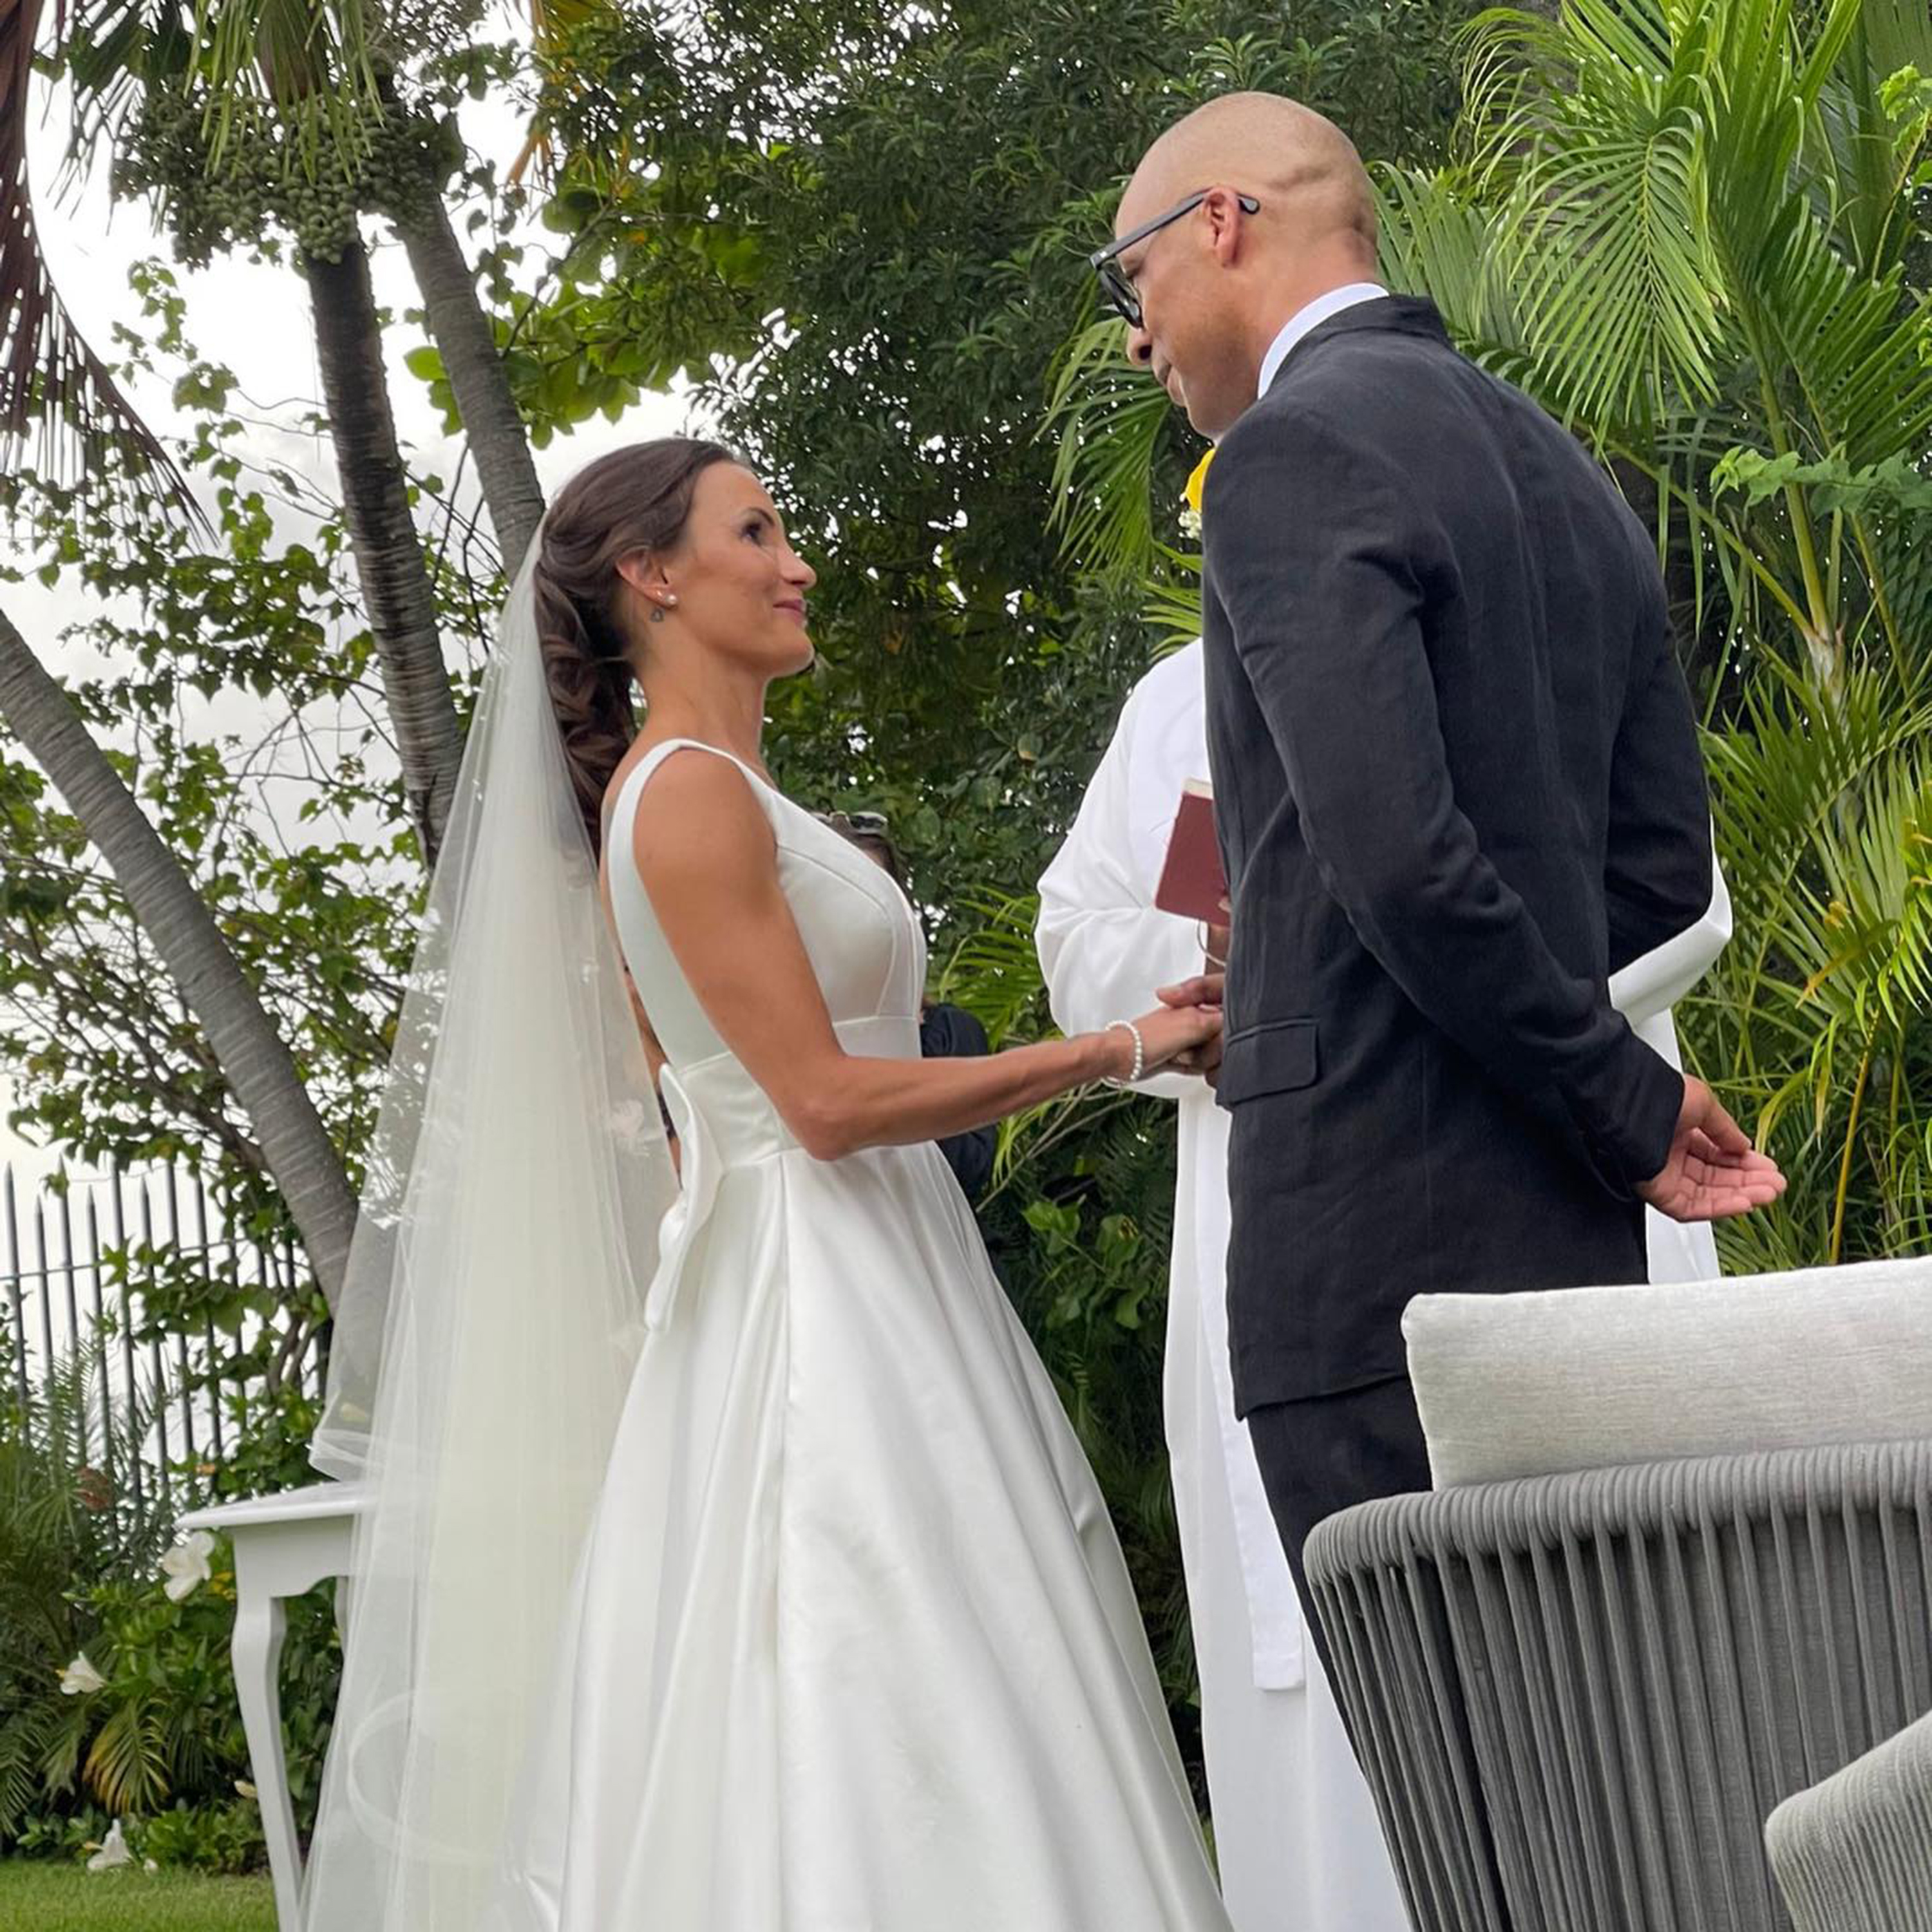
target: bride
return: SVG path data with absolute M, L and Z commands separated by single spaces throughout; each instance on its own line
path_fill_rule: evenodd
M 759 748 L 766 686 L 810 663 L 806 566 L 759 482 L 718 445 L 670 439 L 602 458 L 560 494 L 511 597 L 480 702 L 397 1043 L 335 1340 L 317 1464 L 366 1484 L 345 1623 L 345 1672 L 304 1900 L 310 1932 L 1226 1932 L 1118 1544 L 1057 1396 L 996 1283 L 966 1204 L 933 1142 L 1093 1081 L 1187 1064 L 1219 1028 L 1217 1012 L 1168 1009 L 975 1061 L 919 1058 L 925 952 L 916 918 L 884 872 L 771 784 Z

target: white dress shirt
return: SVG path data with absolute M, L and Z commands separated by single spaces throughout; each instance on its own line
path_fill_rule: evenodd
M 1377 284 L 1363 282 L 1345 285 L 1324 293 L 1295 313 L 1276 335 L 1260 367 L 1257 399 L 1267 394 L 1277 373 L 1293 349 L 1316 327 L 1348 308 L 1371 301 L 1386 298 L 1389 292 Z

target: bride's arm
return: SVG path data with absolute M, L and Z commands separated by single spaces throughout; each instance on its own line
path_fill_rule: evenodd
M 827 1160 L 869 1146 L 917 1143 L 970 1130 L 1088 1082 L 1131 1071 L 1132 1043 L 1120 1028 L 1010 1049 L 982 1059 L 929 1060 L 848 1055 L 840 1045 L 780 884 L 770 827 L 744 776 L 717 758 L 674 755 L 655 776 L 634 820 L 632 856 L 662 931 L 692 991 L 726 1045 L 763 1088 L 802 1147 Z M 1141 1020 L 1149 1066 L 1204 1041 L 1218 1028 L 1218 1016 L 1196 1010 L 1160 1012 Z

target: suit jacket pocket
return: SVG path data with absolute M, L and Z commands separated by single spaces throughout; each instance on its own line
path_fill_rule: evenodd
M 1314 1083 L 1318 1076 L 1317 1022 L 1311 1018 L 1263 1023 L 1243 1030 L 1227 1040 L 1216 1091 L 1220 1104 L 1230 1108 L 1262 1096 L 1305 1088 Z

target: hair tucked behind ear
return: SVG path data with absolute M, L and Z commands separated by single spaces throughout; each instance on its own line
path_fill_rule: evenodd
M 687 520 L 697 476 L 712 464 L 736 460 L 724 446 L 694 439 L 667 438 L 633 446 L 598 458 L 574 476 L 559 494 L 542 522 L 532 585 L 547 682 L 568 766 L 593 853 L 602 850 L 602 803 L 609 783 L 636 733 L 629 644 L 619 618 L 617 563 L 627 556 L 662 550 L 676 542 Z

